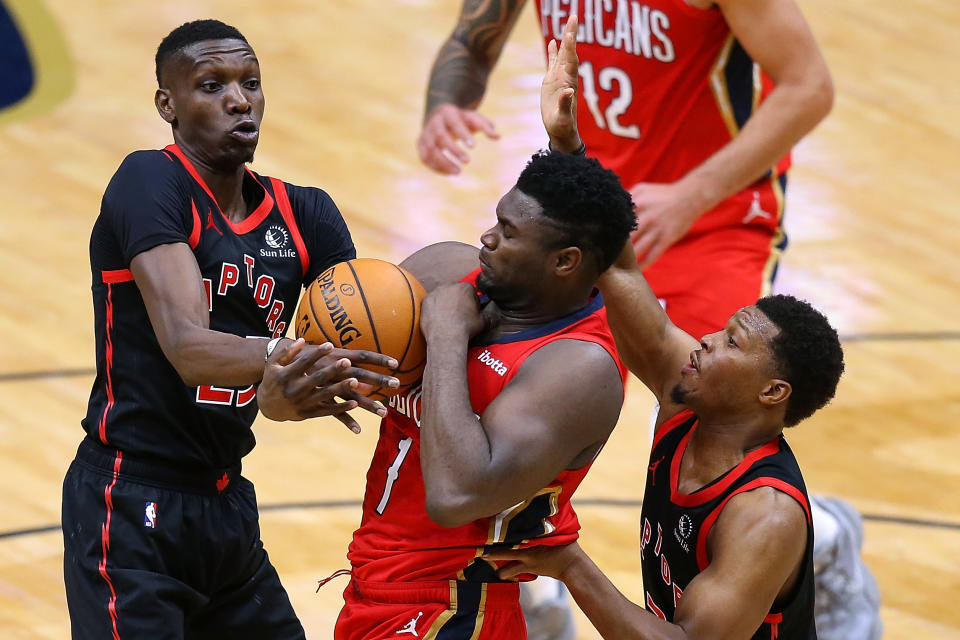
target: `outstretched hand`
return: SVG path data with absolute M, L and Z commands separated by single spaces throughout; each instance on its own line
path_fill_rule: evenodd
M 484 560 L 507 563 L 498 570 L 498 575 L 501 579 L 508 580 L 523 574 L 541 575 L 555 578 L 562 581 L 564 576 L 575 563 L 587 557 L 577 542 L 561 546 L 540 546 L 519 550 L 499 550 L 487 552 L 483 556 Z
M 257 393 L 258 405 L 264 416 L 277 421 L 296 421 L 314 417 L 333 416 L 355 433 L 360 433 L 360 425 L 347 412 L 358 407 L 381 416 L 385 415 L 386 409 L 378 403 L 358 393 L 361 384 L 397 388 L 399 381 L 394 377 L 369 370 L 365 367 L 381 367 L 391 370 L 397 367 L 396 359 L 374 352 L 333 348 L 332 344 L 311 345 L 300 339 L 295 341 L 285 340 L 275 349 L 264 368 L 264 376 Z
M 554 39 L 549 43 L 547 53 L 548 59 L 547 70 L 541 86 L 541 113 L 545 128 L 551 139 L 551 146 L 558 151 L 572 152 L 579 148 L 581 143 L 577 128 L 577 104 L 576 95 L 578 84 L 578 58 L 576 50 L 577 16 L 572 14 L 567 21 L 559 47 Z
M 468 163 L 470 158 L 467 150 L 474 147 L 474 134 L 480 132 L 492 139 L 499 138 L 493 122 L 472 109 L 463 108 L 450 103 L 437 105 L 427 117 L 417 142 L 418 153 L 422 162 L 434 171 L 444 174 L 459 174 L 463 165 Z

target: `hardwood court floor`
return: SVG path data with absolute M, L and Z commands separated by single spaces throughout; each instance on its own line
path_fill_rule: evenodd
M 423 0 L 330 2 L 275 0 L 268 5 L 220 1 L 2 0 L 32 29 L 53 61 L 59 41 L 71 61 L 42 78 L 74 90 L 52 109 L 34 108 L 0 116 L 0 289 L 4 293 L 0 379 L 0 634 L 4 638 L 65 638 L 68 628 L 60 569 L 59 496 L 61 478 L 78 442 L 93 360 L 87 241 L 103 189 L 126 152 L 168 144 L 170 134 L 153 109 L 153 54 L 161 36 L 185 20 L 213 15 L 237 25 L 253 43 L 262 63 L 268 107 L 255 167 L 261 172 L 328 189 L 348 219 L 361 255 L 397 260 L 430 241 L 453 239 L 473 242 L 491 221 L 496 200 L 513 182 L 529 153 L 544 143 L 536 102 L 543 61 L 533 9 L 529 9 L 508 44 L 483 111 L 495 120 L 504 138 L 495 144 L 481 139 L 467 173 L 454 179 L 435 176 L 419 165 L 414 148 L 427 74 L 437 47 L 452 27 L 458 3 Z M 780 273 L 777 289 L 807 297 L 827 312 L 846 338 L 848 369 L 834 404 L 789 434 L 812 491 L 844 497 L 867 515 L 864 555 L 880 582 L 887 639 L 960 638 L 960 463 L 960 391 L 960 260 L 957 224 L 960 184 L 954 173 L 960 139 L 960 97 L 955 86 L 960 6 L 953 0 L 852 2 L 808 0 L 802 3 L 834 72 L 838 98 L 833 114 L 797 149 L 789 186 L 787 226 L 792 240 Z M 314 594 L 317 580 L 346 565 L 344 551 L 358 519 L 364 474 L 375 439 L 376 423 L 364 418 L 365 432 L 355 437 L 334 421 L 256 425 L 259 445 L 245 462 L 245 472 L 258 486 L 264 540 L 311 638 L 330 637 L 345 580 L 341 578 Z M 633 381 L 620 426 L 579 493 L 584 545 L 629 597 L 641 600 L 637 526 L 646 454 L 650 396 Z M 598 637 L 581 617 L 579 639 Z

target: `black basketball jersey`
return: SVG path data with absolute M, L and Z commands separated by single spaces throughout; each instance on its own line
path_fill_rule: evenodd
M 687 586 L 710 562 L 707 550 L 707 536 L 728 500 L 738 493 L 767 485 L 796 499 L 807 514 L 807 541 L 801 573 L 794 588 L 780 608 L 771 610 L 760 627 L 752 636 L 752 640 L 815 640 L 813 565 L 812 561 L 813 531 L 808 497 L 799 467 L 793 454 L 782 435 L 748 454 L 737 466 L 707 485 L 688 495 L 677 490 L 680 465 L 690 437 L 697 425 L 697 416 L 690 411 L 684 411 L 663 424 L 657 432 L 651 451 L 641 518 L 641 557 L 646 609 L 665 620 L 673 621 L 677 604 Z
M 320 189 L 293 186 L 246 170 L 243 186 L 245 200 L 259 203 L 246 219 L 236 224 L 225 218 L 207 185 L 181 150 L 173 144 L 163 150 L 135 151 L 124 160 L 106 189 L 90 241 L 97 370 L 83 426 L 90 436 L 131 456 L 172 461 L 179 466 L 224 467 L 237 463 L 256 443 L 251 428 L 257 413 L 256 388 L 188 387 L 163 354 L 128 265 L 136 255 L 164 243 L 187 243 L 197 259 L 210 314 L 210 329 L 245 337 L 284 336 L 304 285 L 332 264 L 355 257 L 355 249 L 343 218 L 330 197 Z M 185 291 L 201 285 L 195 282 L 183 282 Z

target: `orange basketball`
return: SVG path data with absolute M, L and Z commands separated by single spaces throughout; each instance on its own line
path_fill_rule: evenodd
M 426 292 L 422 285 L 407 271 L 389 262 L 367 258 L 358 258 L 334 265 L 323 272 L 306 288 L 297 310 L 295 330 L 297 336 L 315 344 L 330 342 L 337 347 L 375 351 L 394 357 L 399 363 L 397 369 L 388 372 L 400 380 L 400 389 L 374 388 L 366 395 L 376 400 L 382 400 L 405 390 L 421 379 L 425 364 L 426 342 L 420 330 L 420 307 Z M 387 372 L 384 368 L 370 367 L 374 370 Z

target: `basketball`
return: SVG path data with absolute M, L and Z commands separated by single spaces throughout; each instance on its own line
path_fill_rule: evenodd
M 381 400 L 404 391 L 421 379 L 425 364 L 426 342 L 420 330 L 420 308 L 427 291 L 409 272 L 394 264 L 376 259 L 358 258 L 329 267 L 307 286 L 298 307 L 295 328 L 296 336 L 315 344 L 330 342 L 337 347 L 378 352 L 394 357 L 398 363 L 397 369 L 390 371 L 380 367 L 369 367 L 397 377 L 401 382 L 398 390 L 379 387 L 369 389 L 367 396 L 375 400 Z

